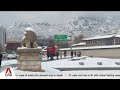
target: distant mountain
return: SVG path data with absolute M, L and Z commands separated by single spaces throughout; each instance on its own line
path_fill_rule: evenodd
M 85 37 L 89 37 L 101 34 L 109 34 L 115 32 L 119 33 L 120 31 L 120 17 L 109 17 L 111 16 L 105 17 L 92 16 L 86 17 L 88 16 L 84 17 L 86 16 L 82 17 L 78 17 L 74 18 L 68 22 L 69 24 L 69 28 L 70 26 L 72 31 L 73 29 L 73 33 L 76 34 L 77 31 L 82 33 Z
M 17 22 L 16 22 L 7 29 L 7 39 L 10 40 L 22 40 L 22 36 L 24 35 L 25 29 L 25 28 L 30 27 L 34 29 L 36 33 L 39 38 L 49 38 L 47 37 L 52 36 L 56 34 L 64 34 L 76 36 L 80 34 L 82 34 L 86 37 L 89 37 L 102 34 L 106 34 L 115 32 L 120 33 L 120 17 L 113 17 L 107 16 L 109 17 L 92 16 L 81 16 L 83 17 L 79 16 L 81 17 L 75 17 L 68 21 L 64 24 L 54 24 L 52 25 L 47 22 L 19 22 L 21 21 Z
M 46 22 L 39 23 L 33 22 L 35 23 L 21 22 L 14 22 L 16 23 L 7 29 L 7 35 L 8 33 L 7 38 L 9 40 L 22 40 L 23 34 L 24 36 L 25 28 L 30 27 L 34 29 L 36 34 L 41 38 L 49 38 L 49 36 L 54 36 L 56 34 L 69 34 L 68 30 L 69 32 L 69 30 L 66 29 L 65 26 L 60 24 L 61 25 L 55 25 L 57 24 L 51 25 L 50 24 Z

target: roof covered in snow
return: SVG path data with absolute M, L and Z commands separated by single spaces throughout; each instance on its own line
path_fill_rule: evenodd
M 83 38 L 83 40 L 91 40 L 98 39 L 102 39 L 114 37 L 119 37 L 120 39 L 120 35 L 116 34 L 111 34 L 107 35 L 101 35 L 93 37 L 87 38 Z
M 116 48 L 120 48 L 120 45 L 106 45 L 102 46 L 94 46 L 82 47 L 77 47 L 71 49 L 73 50 L 81 50 L 94 49 L 105 49 Z M 70 50 L 70 48 L 61 48 L 63 49 L 59 49 L 62 50 Z
M 77 44 L 72 44 L 72 46 L 81 46 L 86 44 L 86 42 L 82 42 Z

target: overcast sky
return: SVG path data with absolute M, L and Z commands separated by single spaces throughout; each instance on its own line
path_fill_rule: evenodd
M 26 21 L 30 22 L 28 21 L 32 22 L 34 21 L 39 22 L 46 21 L 52 24 L 63 24 L 67 21 L 76 16 L 87 16 L 91 15 L 106 16 L 120 16 L 120 11 L 0 11 L 0 25 L 2 25 L 7 26 L 7 27 L 11 25 L 16 21 Z

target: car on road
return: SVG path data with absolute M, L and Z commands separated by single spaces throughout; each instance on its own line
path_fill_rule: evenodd
M 17 54 L 15 53 L 10 52 L 12 53 L 7 54 L 7 59 L 17 59 Z

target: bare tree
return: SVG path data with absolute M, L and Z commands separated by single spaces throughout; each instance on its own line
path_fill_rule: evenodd
M 85 35 L 81 34 L 75 37 L 74 38 L 74 42 L 76 43 L 80 43 L 81 41 L 84 37 L 84 36 Z
M 84 36 L 85 35 L 81 34 L 78 36 L 80 42 L 84 37 Z

